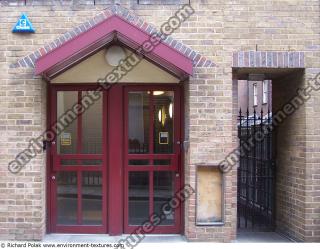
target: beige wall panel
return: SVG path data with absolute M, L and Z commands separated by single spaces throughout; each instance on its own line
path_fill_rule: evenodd
M 91 56 L 82 62 L 59 75 L 50 82 L 53 83 L 95 83 L 98 79 L 107 77 L 105 76 L 112 71 L 114 67 L 110 66 L 105 59 L 105 54 L 106 50 L 102 50 Z M 179 83 L 179 79 L 146 60 L 144 58 L 140 63 L 133 68 L 133 70 L 123 77 L 119 82 L 137 83 Z M 126 50 L 126 54 L 130 55 L 131 51 Z

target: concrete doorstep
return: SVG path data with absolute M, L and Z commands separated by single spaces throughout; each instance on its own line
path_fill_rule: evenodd
M 42 242 L 47 243 L 84 243 L 88 242 L 97 243 L 117 243 L 122 239 L 126 239 L 128 235 L 114 236 L 95 234 L 46 234 Z M 237 239 L 233 243 L 289 243 L 294 242 L 289 239 L 275 232 L 242 232 L 237 234 Z M 142 243 L 186 243 L 188 242 L 184 236 L 180 235 L 147 235 L 142 241 Z
M 82 235 L 76 234 L 47 234 L 42 241 L 42 242 L 47 243 L 67 243 L 65 242 L 74 243 L 98 242 L 103 243 L 117 243 L 122 239 L 126 239 L 128 235 L 114 236 L 105 235 L 97 234 L 99 235 L 93 234 L 80 234 Z M 186 243 L 187 241 L 184 236 L 178 235 L 146 235 L 146 236 L 142 241 L 142 243 Z

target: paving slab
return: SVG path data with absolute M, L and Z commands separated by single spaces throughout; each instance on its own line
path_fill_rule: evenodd
M 242 243 L 288 243 L 293 242 L 293 241 L 275 232 L 242 232 L 237 234 L 237 239 L 233 242 Z

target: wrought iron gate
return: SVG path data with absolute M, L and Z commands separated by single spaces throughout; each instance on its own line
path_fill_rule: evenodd
M 274 155 L 274 141 L 272 121 L 272 115 L 269 111 L 265 114 L 261 111 L 258 115 L 254 109 L 253 115 L 249 115 L 249 110 L 243 115 L 240 109 L 238 120 L 238 134 L 240 145 L 240 161 L 238 171 L 238 201 L 237 207 L 238 229 L 251 229 L 261 231 L 267 231 L 274 230 L 275 200 L 275 166 Z

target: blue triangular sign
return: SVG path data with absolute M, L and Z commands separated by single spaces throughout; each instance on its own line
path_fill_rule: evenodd
M 12 32 L 17 33 L 34 33 L 35 31 L 35 30 L 32 25 L 32 24 L 29 20 L 26 14 L 23 13 L 16 24 L 12 30 Z

